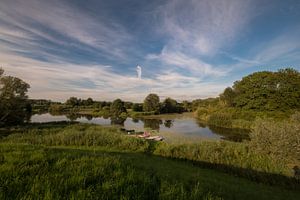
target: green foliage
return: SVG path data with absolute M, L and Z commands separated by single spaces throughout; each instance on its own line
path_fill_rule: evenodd
M 61 113 L 69 111 L 70 107 L 68 106 L 67 106 L 60 104 L 51 104 L 49 107 L 48 112 L 55 115 L 57 112 L 57 114 L 61 114 Z
M 182 106 L 184 110 L 188 112 L 192 112 L 193 110 L 192 103 L 188 101 L 184 100 L 182 103 Z
M 296 199 L 300 194 L 292 190 L 284 190 L 281 186 L 292 188 L 297 188 L 296 182 L 283 176 L 273 174 L 284 174 L 289 175 L 289 171 L 281 160 L 253 151 L 246 143 L 240 143 L 204 141 L 196 144 L 171 145 L 163 142 L 150 144 L 148 141 L 123 135 L 118 129 L 85 124 L 48 126 L 39 125 L 8 136 L 0 141 L 0 198 L 5 199 L 9 197 L 14 199 L 25 198 L 36 198 L 65 199 L 74 198 L 79 199 L 96 198 L 120 199 L 118 198 L 133 199 L 218 199 L 222 198 L 227 199 Z M 258 182 L 278 185 L 274 187 L 268 186 L 218 172 L 217 170 L 223 171 L 247 178 Z M 194 163 L 166 159 L 162 157 L 176 158 L 190 161 Z M 146 154 L 137 152 L 148 152 Z
M 176 113 L 177 111 L 177 101 L 173 99 L 169 98 L 167 98 L 162 102 L 161 109 L 161 113 Z
M 136 112 L 142 112 L 143 110 L 143 104 L 135 103 L 134 103 L 132 107 L 132 110 Z
M 213 125 L 217 126 L 222 127 L 232 128 L 232 116 L 228 113 L 223 113 L 217 112 L 219 113 L 214 113 L 209 116 L 208 121 L 207 121 L 209 125 Z
M 131 102 L 126 101 L 125 103 L 124 101 L 124 105 L 126 109 L 132 109 L 133 105 L 133 103 Z
M 81 105 L 80 104 L 81 100 L 75 97 L 70 97 L 65 103 L 65 104 L 73 107 Z
M 28 101 L 32 107 L 33 113 L 43 113 L 48 111 L 50 106 L 52 102 L 50 100 L 40 99 L 29 99 Z
M 130 112 L 130 117 L 135 118 L 143 117 L 144 116 L 154 115 L 157 114 L 153 111 L 151 112 Z
M 221 99 L 226 101 L 227 105 L 241 108 L 246 109 L 251 109 L 263 111 L 286 110 L 292 109 L 296 109 L 300 108 L 300 73 L 294 69 L 289 68 L 285 69 L 282 69 L 277 72 L 261 71 L 263 72 L 256 72 L 247 76 L 242 78 L 242 80 L 234 82 L 233 89 L 229 88 L 225 89 L 224 93 L 220 95 Z
M 236 96 L 236 94 L 231 87 L 227 87 L 224 91 L 220 96 L 220 98 L 221 100 L 226 102 L 228 106 L 232 106 L 236 105 L 234 103 L 234 99 Z
M 207 122 L 210 115 L 216 111 L 216 109 L 212 107 L 198 107 L 198 109 L 196 111 L 196 115 L 199 120 Z
M 96 151 L 85 149 L 49 148 L 26 145 L 6 145 L 0 144 L 2 157 L 4 158 L 0 166 L 0 181 L 1 185 L 0 194 L 0 199 L 96 199 L 183 199 L 189 199 L 194 200 L 203 199 L 207 200 L 236 199 L 297 199 L 300 194 L 296 191 L 288 191 L 281 188 L 267 186 L 262 184 L 258 184 L 211 170 L 198 168 L 188 163 L 169 160 L 152 156 L 145 156 L 137 154 L 121 153 L 113 153 L 102 151 Z
M 146 112 L 152 112 L 152 111 L 156 113 L 159 113 L 160 107 L 159 101 L 160 102 L 159 98 L 157 94 L 150 94 L 145 98 L 143 106 L 143 110 Z
M 23 123 L 25 119 L 29 116 L 31 111 L 31 107 L 28 101 L 28 98 L 26 94 L 30 86 L 22 80 L 16 77 L 8 76 L 4 76 L 4 70 L 0 68 L 0 126 L 7 125 L 18 124 Z
M 105 128 L 100 126 L 83 124 L 79 124 L 75 125 L 69 126 L 63 129 L 41 129 L 30 129 L 24 133 L 11 135 L 4 139 L 4 141 L 11 141 L 15 142 L 32 144 L 37 145 L 62 146 L 87 146 L 108 147 L 111 149 L 123 150 L 138 151 L 144 151 L 148 148 L 148 144 L 146 141 L 124 135 L 115 128 Z
M 110 107 L 110 112 L 112 117 L 118 117 L 122 114 L 120 113 L 127 113 L 124 102 L 120 99 L 115 99 L 117 100 L 114 100 Z
M 111 120 L 113 124 L 121 124 L 126 120 L 127 116 L 127 111 L 125 107 L 125 105 L 123 101 L 119 99 L 115 99 L 117 100 L 114 100 L 110 107 L 110 114 Z
M 3 199 L 93 199 L 143 199 L 155 199 L 159 196 L 160 180 L 157 175 L 149 176 L 141 170 L 137 170 L 133 166 L 123 162 L 118 156 L 103 154 L 95 155 L 90 152 L 85 153 L 79 151 L 75 151 L 35 148 L 26 146 L 22 148 L 11 149 L 8 147 L 5 148 L 5 162 L 0 168 L 0 179 L 1 185 L 0 198 Z
M 206 99 L 197 99 L 192 101 L 192 105 L 193 111 L 195 111 L 200 107 L 212 107 L 214 108 L 219 107 L 220 102 L 219 99 L 220 98 L 208 98 Z
M 88 98 L 85 100 L 81 100 L 81 102 L 80 103 L 85 106 L 90 106 L 94 104 L 94 102 L 92 98 Z
M 258 153 L 261 154 L 269 155 L 277 159 L 279 159 L 288 163 L 295 163 L 300 162 L 300 125 L 299 121 L 295 121 L 295 118 L 297 118 L 298 113 L 296 113 L 289 122 L 288 120 L 277 122 L 279 121 L 260 119 L 256 120 L 251 132 L 250 136 L 251 140 L 250 141 L 250 147 Z
M 182 113 L 184 110 L 182 106 L 180 106 L 180 104 L 175 100 L 170 98 L 166 98 L 162 103 L 160 111 L 160 113 Z
M 263 156 L 263 155 L 258 156 L 254 152 L 250 151 L 247 145 L 243 144 L 227 142 L 214 142 L 205 141 L 195 144 L 181 144 L 183 145 L 161 143 L 159 144 L 153 154 L 167 157 L 176 158 L 197 161 L 205 162 L 213 164 L 219 164 L 228 166 L 232 166 L 238 168 L 250 168 L 257 171 L 282 174 L 283 173 L 287 173 L 287 171 L 283 164 L 280 160 L 272 159 L 267 156 L 268 155 Z M 227 169 L 230 170 L 230 167 Z

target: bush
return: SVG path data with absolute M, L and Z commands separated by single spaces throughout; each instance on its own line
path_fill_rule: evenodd
M 258 153 L 268 155 L 273 157 L 277 159 L 280 159 L 288 163 L 300 162 L 300 124 L 291 120 L 287 121 L 278 122 L 273 120 L 265 120 L 259 119 L 255 121 L 254 125 L 250 134 L 250 148 L 251 148 Z

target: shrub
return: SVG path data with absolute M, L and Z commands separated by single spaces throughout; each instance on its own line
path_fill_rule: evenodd
M 255 121 L 254 125 L 250 134 L 250 148 L 251 148 L 258 153 L 263 154 L 269 155 L 277 159 L 281 159 L 288 163 L 300 161 L 300 124 L 295 122 L 286 120 L 287 121 L 277 122 L 273 120 L 265 120 L 259 119 Z

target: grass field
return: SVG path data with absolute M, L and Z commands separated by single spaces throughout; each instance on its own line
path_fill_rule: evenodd
M 204 144 L 197 146 L 182 146 L 170 145 L 163 143 L 151 143 L 124 135 L 116 129 L 92 125 L 72 124 L 65 124 L 61 123 L 54 125 L 50 124 L 16 128 L 11 131 L 11 135 L 1 139 L 0 146 L 0 199 L 300 199 L 299 182 L 282 174 L 280 170 L 284 171 L 284 167 L 268 165 L 270 169 L 261 163 L 271 161 L 258 156 L 254 175 L 244 176 L 231 170 L 225 170 L 219 166 L 235 165 L 234 169 L 243 168 L 240 172 L 250 173 L 251 170 L 246 167 L 245 160 L 239 165 L 236 159 L 248 150 L 243 147 L 236 148 L 234 157 L 230 142 Z M 264 180 L 271 180 L 271 172 L 275 173 L 277 178 L 275 182 Z M 248 163 L 255 163 L 254 156 Z M 196 153 L 196 149 L 204 153 Z M 199 155 L 195 160 L 194 155 Z

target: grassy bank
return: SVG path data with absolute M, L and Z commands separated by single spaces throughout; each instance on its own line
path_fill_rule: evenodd
M 239 144 L 228 142 L 203 142 L 196 144 L 179 145 L 163 143 L 155 143 L 123 135 L 118 129 L 84 124 L 61 124 L 56 126 L 46 125 L 36 125 L 24 128 L 19 127 L 18 131 L 2 139 L 0 143 L 0 171 L 1 199 L 39 198 L 52 199 L 164 199 L 296 199 L 300 198 L 299 182 L 293 178 L 289 167 L 279 160 L 262 153 L 258 154 L 250 149 L 248 144 Z
M 209 106 L 207 107 L 199 107 L 195 113 L 195 116 L 202 122 L 212 126 L 227 128 L 252 129 L 251 128 L 257 118 L 265 118 L 272 119 L 279 122 L 290 118 L 297 110 L 277 111 L 265 111 L 247 110 L 243 109 L 233 108 L 218 106 Z

